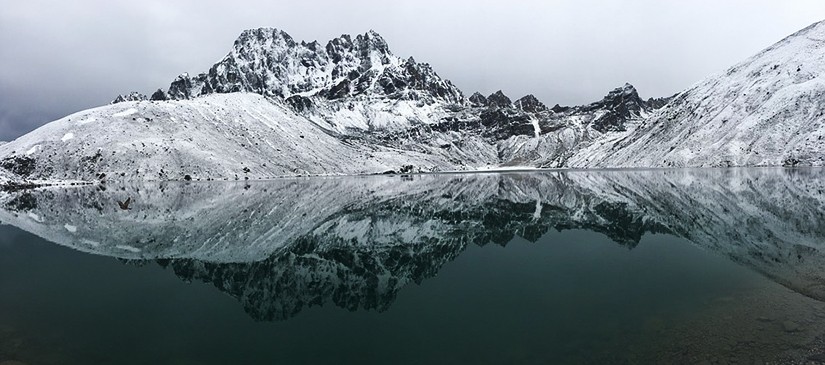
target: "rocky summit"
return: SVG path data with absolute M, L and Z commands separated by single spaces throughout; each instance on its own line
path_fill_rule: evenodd
M 412 57 L 405 59 L 393 56 L 386 42 L 378 33 L 371 31 L 354 37 L 343 35 L 322 45 L 316 41 L 309 43 L 296 41 L 284 31 L 272 28 L 259 28 L 243 32 L 235 42 L 231 52 L 207 71 L 195 77 L 183 74 L 171 83 L 166 98 L 180 100 L 216 93 L 250 92 L 279 98 L 319 96 L 331 100 L 362 97 L 366 98 L 379 96 L 394 99 L 423 100 L 429 103 L 437 102 L 456 103 L 463 101 L 463 95 L 452 83 L 439 77 L 428 64 L 416 62 Z
M 121 179 L 162 180 L 257 179 L 281 176 L 398 173 L 478 170 L 509 168 L 716 166 L 823 165 L 822 89 L 825 53 L 816 39 L 825 38 L 825 25 L 818 22 L 720 75 L 716 75 L 673 97 L 643 99 L 630 83 L 610 91 L 600 100 L 586 105 L 549 107 L 532 94 L 513 100 L 500 90 L 488 96 L 476 92 L 468 98 L 453 84 L 436 73 L 430 65 L 394 55 L 385 39 L 373 30 L 356 36 L 344 35 L 324 43 L 297 41 L 280 29 L 262 28 L 243 31 L 225 57 L 198 75 L 181 74 L 165 89 L 159 89 L 148 97 L 138 92 L 119 96 L 109 105 L 83 111 L 53 122 L 0 147 L 0 160 L 7 176 L 25 180 L 80 180 Z

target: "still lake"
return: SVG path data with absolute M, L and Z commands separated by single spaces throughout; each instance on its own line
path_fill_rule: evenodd
M 0 194 L 0 361 L 15 360 L 31 364 L 485 364 L 788 363 L 825 362 L 825 169 L 732 169 L 504 172 L 500 173 L 308 178 L 247 182 L 123 183 Z

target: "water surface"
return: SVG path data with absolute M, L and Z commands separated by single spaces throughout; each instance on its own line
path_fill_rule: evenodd
M 753 363 L 825 361 L 822 337 L 825 332 L 825 253 L 824 171 L 815 169 L 683 170 L 542 172 L 293 179 L 231 183 L 141 183 L 33 191 L 2 197 L 0 236 L 0 360 L 15 359 L 31 364 L 146 363 L 194 364 L 321 363 Z M 116 204 L 132 198 L 128 210 Z

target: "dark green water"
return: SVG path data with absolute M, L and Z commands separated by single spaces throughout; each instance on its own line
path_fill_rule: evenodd
M 0 233 L 0 361 L 13 359 L 31 364 L 350 364 L 743 363 L 818 361 L 825 327 L 825 308 L 821 301 L 823 248 L 821 172 L 770 170 L 730 172 L 637 172 L 500 174 L 462 176 L 313 179 L 241 184 L 149 184 L 43 191 L 6 198 Z M 131 210 L 121 212 L 114 203 L 129 196 L 136 202 Z

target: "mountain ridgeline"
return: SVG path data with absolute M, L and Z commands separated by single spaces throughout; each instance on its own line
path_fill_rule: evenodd
M 417 63 L 413 58 L 403 59 L 392 54 L 386 41 L 374 30 L 354 37 L 345 34 L 322 45 L 317 42 L 296 42 L 286 32 L 272 28 L 245 30 L 236 41 L 231 52 L 207 71 L 194 77 L 184 73 L 172 82 L 167 92 L 157 90 L 151 100 L 184 100 L 215 93 L 251 92 L 284 101 L 299 113 L 312 114 L 315 106 L 329 104 L 335 101 L 358 101 L 362 102 L 396 100 L 416 101 L 416 107 L 433 106 L 442 108 L 443 114 L 417 120 L 412 125 L 399 121 L 390 121 L 385 127 L 401 124 L 403 133 L 421 126 L 435 126 L 435 130 L 468 131 L 502 140 L 518 135 L 537 135 L 554 131 L 564 120 L 584 115 L 590 126 L 600 132 L 625 130 L 625 123 L 667 103 L 667 98 L 643 101 L 633 86 L 627 84 L 610 92 L 603 100 L 586 106 L 573 108 L 559 106 L 551 110 L 531 94 L 513 102 L 501 90 L 485 98 L 476 92 L 469 100 L 449 80 L 443 79 L 426 63 Z
M 374 30 L 354 37 L 345 34 L 326 43 L 297 41 L 280 29 L 264 28 L 243 31 L 228 54 L 205 72 L 192 76 L 185 74 L 148 96 L 135 92 L 117 97 L 112 104 L 64 117 L 0 147 L 0 164 L 22 180 L 161 180 L 260 179 L 282 176 L 396 173 L 528 168 L 779 166 L 823 166 L 825 81 L 821 74 L 825 67 L 825 25 L 819 22 L 791 36 L 755 56 L 672 97 L 643 99 L 630 83 L 609 91 L 602 100 L 582 106 L 548 106 L 531 94 L 514 100 L 500 91 L 487 96 L 475 92 L 467 98 L 454 84 L 438 75 L 430 65 L 394 55 L 385 40 Z

